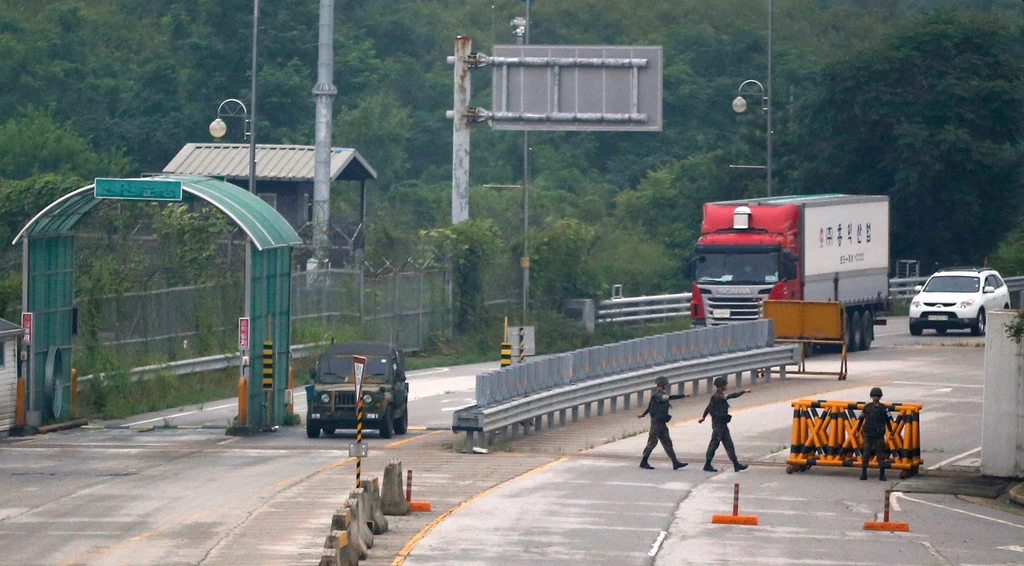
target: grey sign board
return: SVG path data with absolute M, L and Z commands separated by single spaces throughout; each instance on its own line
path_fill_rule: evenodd
M 662 131 L 662 46 L 573 46 L 551 45 L 495 45 L 487 63 L 492 69 L 492 109 L 487 117 L 494 129 L 524 130 Z

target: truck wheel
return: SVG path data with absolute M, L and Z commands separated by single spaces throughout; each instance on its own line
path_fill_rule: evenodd
M 389 407 L 385 413 L 385 417 L 379 429 L 380 438 L 388 439 L 392 438 L 394 431 L 394 419 L 392 411 Z
M 986 331 L 986 327 L 987 323 L 986 316 L 984 309 L 980 309 L 979 313 L 975 323 L 971 326 L 971 335 L 976 336 L 984 336 Z
M 859 350 L 862 339 L 862 332 L 863 326 L 861 312 L 856 312 L 847 319 L 850 321 L 847 336 L 847 348 L 848 352 L 855 352 Z
M 870 349 L 873 339 L 873 314 L 869 311 L 863 312 L 862 323 L 863 323 L 862 330 L 862 336 L 860 350 L 865 351 Z
M 306 427 L 307 431 L 307 438 L 318 438 L 321 433 L 321 427 L 317 424 L 312 421 L 307 419 Z
M 919 324 L 910 323 L 909 328 L 910 334 L 914 336 L 922 336 L 923 329 Z
M 401 435 L 406 435 L 408 428 L 408 408 L 403 413 L 402 417 L 395 419 L 394 423 L 394 430 L 396 434 Z

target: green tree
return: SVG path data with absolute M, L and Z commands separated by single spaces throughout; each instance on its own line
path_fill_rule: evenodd
M 531 288 L 536 291 L 533 303 L 555 309 L 560 308 L 563 300 L 575 298 L 589 298 L 597 296 L 603 288 L 593 267 L 591 255 L 596 234 L 594 229 L 576 219 L 562 219 L 554 222 L 540 233 L 534 243 L 531 253 Z
M 454 324 L 456 331 L 462 334 L 470 333 L 478 329 L 481 314 L 484 308 L 485 293 L 483 276 L 487 267 L 493 260 L 500 247 L 500 239 L 493 222 L 486 220 L 469 220 L 444 228 L 436 229 L 425 233 L 426 240 L 440 249 L 450 250 L 453 267 L 454 299 Z

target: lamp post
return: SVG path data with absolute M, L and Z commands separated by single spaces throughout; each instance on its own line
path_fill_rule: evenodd
M 255 193 L 255 164 L 254 137 L 251 131 L 251 121 L 246 106 L 242 101 L 235 99 L 227 99 L 218 106 L 217 117 L 209 126 L 210 134 L 215 138 L 220 139 L 227 133 L 228 129 L 223 117 L 235 118 L 239 117 L 244 119 L 244 138 L 250 142 L 248 175 L 249 185 L 249 192 Z
M 528 249 L 528 182 L 522 185 L 508 184 L 509 185 L 497 184 L 486 184 L 481 186 L 488 188 L 511 189 L 523 189 L 523 255 L 521 259 L 521 266 L 523 274 L 522 299 L 522 325 L 525 326 L 527 321 L 529 290 L 529 261 L 527 253 Z
M 522 270 L 522 323 L 525 327 L 527 321 L 530 268 L 530 261 L 528 253 L 528 211 L 530 154 L 528 131 L 524 129 L 523 136 L 523 233 L 524 240 L 523 245 L 523 254 L 520 260 L 520 266 Z M 511 23 L 517 44 L 529 44 L 530 32 L 530 22 L 531 0 L 526 0 L 526 17 L 515 17 Z
M 772 196 L 772 146 L 771 113 L 770 101 L 765 88 L 761 83 L 755 80 L 747 80 L 742 83 L 738 90 L 738 96 L 733 100 L 732 105 L 733 110 L 738 113 L 744 113 L 748 106 L 745 96 L 761 96 L 762 104 L 762 112 L 767 113 L 767 149 L 766 176 L 766 196 Z M 734 167 L 761 168 L 754 166 L 732 166 Z

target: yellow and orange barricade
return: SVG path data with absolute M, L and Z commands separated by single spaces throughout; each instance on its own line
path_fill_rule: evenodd
M 857 402 L 816 400 L 799 400 L 792 403 L 794 409 L 793 418 L 791 452 L 787 460 L 787 473 L 802 472 L 815 465 L 860 468 L 864 440 L 862 432 L 863 421 L 859 415 L 866 403 Z M 901 470 L 901 479 L 916 475 L 922 463 L 920 447 L 920 412 L 923 405 L 914 403 L 884 403 L 890 414 L 890 420 L 886 433 L 886 443 L 889 449 L 888 468 Z M 868 463 L 871 468 L 878 468 L 877 458 Z

